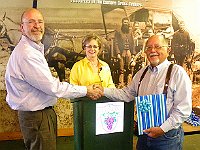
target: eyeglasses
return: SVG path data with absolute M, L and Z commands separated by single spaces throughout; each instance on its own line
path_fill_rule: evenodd
M 156 50 L 160 50 L 164 47 L 169 47 L 167 46 L 153 45 L 155 46 L 146 46 L 145 51 L 149 51 L 153 49 L 154 48 Z
M 96 49 L 100 47 L 97 45 L 92 45 L 94 46 L 90 45 L 85 45 L 85 47 L 91 49 L 93 48 Z
M 39 24 L 43 24 L 45 22 L 43 20 L 39 20 L 37 21 L 32 19 L 24 22 L 22 23 L 27 23 L 33 25 L 37 24 L 35 23 Z

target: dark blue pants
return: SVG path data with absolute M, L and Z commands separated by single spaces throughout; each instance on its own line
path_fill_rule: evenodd
M 56 150 L 56 146 L 57 126 L 57 120 L 55 112 L 53 109 L 54 108 L 48 108 L 46 109 L 41 110 L 37 111 L 18 111 L 18 115 L 21 131 L 23 135 L 24 141 L 25 146 L 26 150 Z
M 177 128 L 179 129 L 175 129 L 168 131 L 170 132 L 165 133 L 164 135 L 157 138 L 153 138 L 149 137 L 146 135 L 142 135 L 138 137 L 138 141 L 136 146 L 137 150 L 182 150 L 184 136 L 184 132 L 182 128 L 182 127 Z

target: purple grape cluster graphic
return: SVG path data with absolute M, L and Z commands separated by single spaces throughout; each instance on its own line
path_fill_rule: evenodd
M 108 130 L 112 130 L 113 128 L 114 123 L 118 122 L 117 121 L 117 120 L 116 116 L 119 114 L 117 112 L 113 112 L 111 113 L 107 113 L 105 114 L 104 112 L 103 116 L 105 116 L 104 122 L 106 125 Z

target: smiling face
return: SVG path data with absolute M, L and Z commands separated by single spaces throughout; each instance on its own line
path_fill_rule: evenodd
M 169 50 L 170 50 L 168 46 L 168 43 L 164 37 L 159 35 L 154 35 L 152 36 L 148 39 L 148 40 L 146 44 L 145 52 L 149 61 L 152 66 L 156 66 L 160 64 L 164 61 L 166 60 L 166 59 L 169 55 Z
M 27 37 L 31 40 L 37 43 L 41 43 L 40 42 L 43 36 L 44 32 L 44 20 L 42 14 L 36 9 L 31 9 L 27 10 L 27 11 L 23 13 L 22 17 L 21 30 L 23 35 Z
M 98 57 L 99 49 L 99 47 L 98 42 L 94 39 L 91 40 L 87 42 L 86 41 L 85 47 L 86 53 L 86 57 L 89 59 L 93 59 Z

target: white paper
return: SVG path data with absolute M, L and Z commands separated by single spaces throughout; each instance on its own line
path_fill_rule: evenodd
M 118 132 L 123 132 L 124 126 L 124 102 L 107 102 L 105 103 L 96 103 L 96 135 L 105 134 L 113 133 Z

